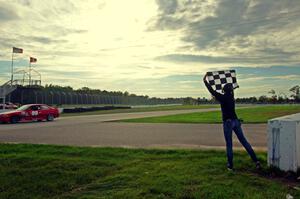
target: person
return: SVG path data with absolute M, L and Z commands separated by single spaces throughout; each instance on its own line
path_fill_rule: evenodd
M 245 137 L 241 125 L 241 121 L 239 120 L 235 111 L 235 103 L 233 87 L 230 83 L 224 85 L 223 90 L 223 94 L 216 92 L 207 81 L 207 75 L 205 75 L 203 80 L 208 90 L 215 98 L 219 102 L 221 106 L 223 124 L 223 128 L 226 145 L 227 161 L 227 166 L 228 170 L 233 170 L 233 161 L 232 138 L 232 131 L 234 131 L 238 138 L 240 142 L 246 150 L 256 165 L 256 168 L 259 169 L 261 168 L 260 162 L 259 162 L 255 153 L 250 144 Z

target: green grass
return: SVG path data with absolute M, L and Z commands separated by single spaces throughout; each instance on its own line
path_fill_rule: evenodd
M 59 105 L 56 105 L 56 107 L 62 108 L 66 108 L 81 107 L 90 107 L 105 106 L 112 106 L 112 104 L 63 104 Z M 117 104 L 114 106 L 127 106 L 125 105 Z
M 261 151 L 258 155 L 264 166 L 263 171 L 255 171 L 254 166 L 245 152 L 235 152 L 235 158 L 236 172 L 227 172 L 225 165 L 226 160 L 224 151 L 203 150 L 156 150 L 109 148 L 86 148 L 43 145 L 19 145 L 0 144 L 0 198 L 123 198 L 214 198 L 250 198 L 263 198 L 282 199 L 289 193 L 295 198 L 300 197 L 300 192 L 290 188 L 281 179 L 273 180 L 268 176 L 271 170 L 266 168 L 266 154 Z
M 277 117 L 296 113 L 300 113 L 300 105 L 280 105 L 276 106 L 258 106 L 247 108 L 238 109 L 236 110 L 238 117 L 243 119 L 245 123 L 266 123 L 270 119 Z M 211 112 L 193 113 L 173 115 L 166 116 L 152 117 L 133 119 L 121 120 L 127 122 L 151 123 L 222 123 L 221 115 L 221 111 L 213 111 Z
M 157 106 L 143 107 L 139 107 L 128 109 L 124 109 L 106 110 L 94 111 L 78 113 L 64 113 L 60 116 L 66 117 L 64 116 L 72 116 L 91 115 L 107 114 L 116 113 L 122 113 L 141 112 L 160 111 L 180 110 L 200 109 L 213 108 L 215 108 L 219 106 L 217 105 L 176 105 L 172 106 Z

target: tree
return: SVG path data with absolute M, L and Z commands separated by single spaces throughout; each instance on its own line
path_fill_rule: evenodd
M 282 92 L 281 91 L 278 95 L 278 102 L 281 103 L 288 103 L 289 101 L 289 100 L 286 94 Z
M 129 96 L 129 92 L 127 91 L 125 91 L 124 94 L 124 96 Z
M 63 86 L 48 84 L 50 85 L 46 84 L 44 88 L 45 90 L 50 91 L 57 91 L 68 92 L 72 92 L 73 90 L 73 88 L 69 86 Z
M 294 100 L 296 102 L 300 102 L 300 86 L 298 85 L 294 86 L 288 91 L 292 92 L 291 96 Z
M 261 95 L 258 99 L 259 102 L 262 103 L 267 103 L 268 101 L 268 97 L 264 95 L 262 97 Z
M 271 97 L 271 101 L 272 103 L 276 103 L 277 101 L 277 96 L 275 90 L 271 89 L 268 93 L 272 95 Z

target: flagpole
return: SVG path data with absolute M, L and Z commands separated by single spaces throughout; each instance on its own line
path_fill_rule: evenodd
M 14 69 L 13 68 L 13 63 L 14 53 L 12 50 L 12 57 L 11 70 L 11 86 L 13 83 L 13 73 Z
M 31 84 L 31 62 L 29 60 L 29 87 Z

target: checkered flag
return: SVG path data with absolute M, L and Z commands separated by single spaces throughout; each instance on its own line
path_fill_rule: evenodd
M 224 71 L 219 71 L 207 72 L 207 79 L 212 88 L 218 92 L 221 92 L 224 85 L 229 83 L 230 85 L 231 83 L 234 89 L 239 87 L 237 83 L 236 74 L 235 70 L 222 70 Z

